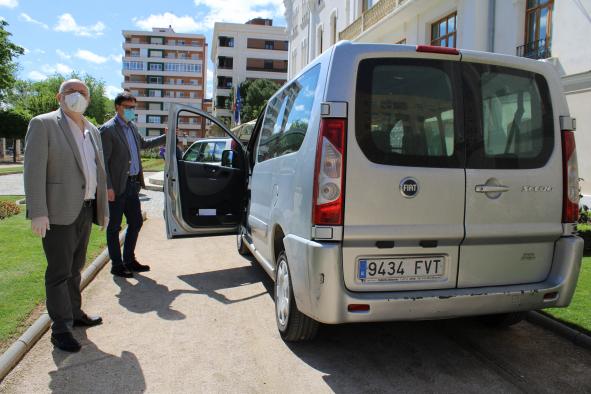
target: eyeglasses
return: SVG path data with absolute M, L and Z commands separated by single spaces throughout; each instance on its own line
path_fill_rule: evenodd
M 121 104 L 121 108 L 122 107 L 125 109 L 134 109 L 137 107 L 134 105 L 129 105 Z

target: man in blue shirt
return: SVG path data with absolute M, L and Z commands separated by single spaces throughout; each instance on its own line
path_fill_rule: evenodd
M 140 272 L 149 271 L 150 267 L 139 263 L 136 259 L 134 252 L 140 230 L 143 222 L 139 197 L 140 188 L 145 186 L 143 176 L 140 154 L 140 150 L 166 144 L 166 134 L 150 139 L 145 139 L 140 135 L 134 122 L 135 118 L 136 98 L 127 91 L 116 95 L 115 102 L 116 115 L 100 127 L 107 178 L 107 188 L 110 212 L 110 218 L 107 230 L 107 241 L 109 253 L 112 263 L 111 274 L 128 278 L 133 276 L 133 271 Z M 128 227 L 123 249 L 123 256 L 120 249 L 119 236 L 123 214 L 125 215 Z

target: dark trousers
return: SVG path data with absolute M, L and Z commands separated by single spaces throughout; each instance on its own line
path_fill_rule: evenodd
M 128 180 L 126 190 L 120 195 L 116 196 L 115 201 L 109 203 L 110 216 L 107 231 L 107 241 L 109 253 L 113 266 L 120 266 L 124 263 L 130 263 L 135 260 L 135 256 L 134 252 L 140 230 L 142 226 L 143 222 L 139 197 L 140 184 L 136 181 Z M 119 234 L 123 215 L 125 215 L 127 222 L 127 231 L 124 243 L 122 258 L 119 240 Z
M 45 275 L 46 301 L 48 313 L 53 322 L 52 327 L 53 333 L 62 333 L 72 331 L 73 319 L 80 318 L 82 314 L 81 307 L 81 293 L 80 289 L 81 271 L 85 262 L 88 243 L 92 225 L 93 207 L 83 207 L 75 222 L 69 225 L 59 225 L 51 224 L 42 242 L 48 265 Z

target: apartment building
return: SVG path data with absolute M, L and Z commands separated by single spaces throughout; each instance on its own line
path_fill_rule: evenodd
M 585 44 L 591 35 L 591 2 L 579 0 L 348 0 L 284 0 L 290 47 L 289 78 L 293 77 L 317 56 L 339 40 L 397 44 L 426 44 L 492 52 L 535 59 L 552 63 L 562 77 L 563 86 L 572 116 L 577 118 L 576 140 L 579 154 L 579 174 L 584 179 L 581 183 L 583 195 L 588 196 L 591 203 L 591 160 L 581 153 L 591 150 L 591 53 L 591 46 Z
M 212 41 L 211 59 L 215 66 L 213 80 L 213 114 L 229 125 L 233 125 L 231 92 L 241 83 L 247 80 L 266 79 L 274 81 L 281 85 L 287 81 L 288 53 L 288 39 L 285 27 L 272 26 L 272 20 L 258 18 L 249 21 L 244 24 L 230 23 L 215 23 Z
M 132 31 L 126 30 L 122 32 L 124 39 L 123 48 L 125 52 L 122 71 L 124 78 L 122 88 L 129 91 L 137 98 L 137 125 L 142 135 L 149 136 L 161 135 L 168 123 L 168 112 L 171 103 L 179 103 L 201 109 L 206 92 L 207 58 L 207 43 L 204 35 L 196 34 L 175 33 L 171 26 L 167 28 L 154 28 L 150 31 Z M 205 118 L 195 116 L 180 116 L 177 132 L 191 141 L 205 135 Z

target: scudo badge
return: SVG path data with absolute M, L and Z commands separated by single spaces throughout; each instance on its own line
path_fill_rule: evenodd
M 413 198 L 417 195 L 419 191 L 419 187 L 418 183 L 415 179 L 411 177 L 407 177 L 407 178 L 402 179 L 400 183 L 400 191 L 402 195 L 406 198 Z

